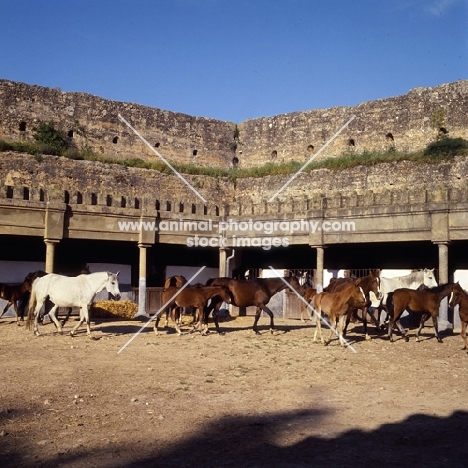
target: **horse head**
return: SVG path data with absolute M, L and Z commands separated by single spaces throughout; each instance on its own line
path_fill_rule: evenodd
M 294 275 L 289 277 L 290 278 L 289 283 L 292 288 L 298 293 L 302 296 L 304 296 L 305 292 L 305 290 L 303 286 L 300 283 L 297 277 L 297 276 Z
M 105 288 L 109 292 L 117 300 L 119 300 L 121 296 L 119 288 L 118 280 L 118 276 L 120 272 L 118 272 L 115 274 L 108 272 L 107 271 L 108 277 Z
M 220 289 L 219 297 L 225 302 L 229 305 L 232 301 L 231 294 L 228 287 L 223 285 L 219 287 Z
M 424 277 L 423 284 L 429 288 L 430 288 L 438 286 L 438 284 L 435 278 L 434 273 L 434 269 L 429 269 L 425 268 L 423 271 Z
M 459 304 L 460 304 L 463 291 L 463 290 L 460 285 L 459 282 L 452 284 L 450 298 L 449 305 L 450 307 L 454 307 Z
M 370 288 L 369 290 L 373 292 L 377 299 L 380 300 L 383 298 L 383 295 L 380 288 L 381 283 L 380 278 L 380 270 L 375 270 L 377 271 L 371 271 L 370 275 Z

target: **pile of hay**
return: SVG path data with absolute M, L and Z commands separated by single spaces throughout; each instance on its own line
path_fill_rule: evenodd
M 109 300 L 105 301 L 99 301 L 92 304 L 90 308 L 90 318 L 109 318 L 114 319 L 118 318 L 125 319 L 133 319 L 138 310 L 138 305 L 128 300 L 118 301 L 112 301 Z

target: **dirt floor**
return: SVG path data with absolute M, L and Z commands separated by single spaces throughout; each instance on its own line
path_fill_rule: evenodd
M 468 355 L 458 334 L 445 336 L 441 345 L 433 337 L 432 328 L 425 328 L 422 342 L 415 342 L 414 330 L 410 330 L 411 341 L 406 342 L 397 335 L 395 344 L 376 334 L 370 343 L 362 339 L 359 326 L 350 331 L 349 338 L 355 351 L 341 348 L 335 339 L 328 347 L 312 343 L 313 327 L 296 320 L 276 320 L 277 330 L 273 335 L 267 330 L 267 318 L 260 318 L 261 336 L 252 332 L 253 317 L 238 317 L 221 322 L 225 335 L 175 334 L 171 328 L 156 336 L 151 325 L 135 336 L 145 322 L 99 320 L 91 324 L 96 341 L 87 338 L 84 326 L 76 337 L 56 334 L 51 324 L 40 327 L 43 336 L 37 337 L 23 325 L 17 328 L 12 318 L 0 320 L 0 350 L 2 376 L 0 386 L 0 466 L 5 467 L 267 467 L 325 467 L 385 466 L 468 467 Z M 75 325 L 73 321 L 65 325 L 66 333 Z

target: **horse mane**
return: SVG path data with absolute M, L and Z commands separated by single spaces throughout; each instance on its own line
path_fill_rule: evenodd
M 447 286 L 450 286 L 454 283 L 447 283 L 443 284 L 440 284 L 437 286 L 431 288 L 427 287 L 425 287 L 421 290 L 423 290 L 431 292 L 438 293 L 444 290 Z

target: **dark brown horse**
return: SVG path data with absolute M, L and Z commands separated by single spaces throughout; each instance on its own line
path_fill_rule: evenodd
M 459 305 L 459 314 L 461 322 L 461 336 L 464 342 L 464 349 L 468 349 L 468 342 L 467 338 L 466 333 L 468 322 L 468 294 L 461 287 L 458 282 L 453 284 L 452 292 L 451 292 L 449 305 L 452 307 Z
M 254 322 L 253 329 L 256 334 L 260 334 L 257 325 L 262 311 L 264 311 L 270 316 L 270 331 L 273 332 L 274 328 L 274 319 L 273 312 L 266 306 L 273 295 L 291 286 L 297 292 L 303 296 L 304 290 L 295 276 L 290 277 L 264 278 L 259 278 L 248 280 L 238 280 L 225 277 L 212 279 L 208 280 L 207 285 L 226 286 L 230 291 L 232 298 L 232 304 L 238 307 L 245 307 L 254 306 L 257 308 Z M 205 320 L 207 321 L 210 312 L 213 311 L 213 319 L 218 333 L 220 333 L 218 318 L 218 314 L 222 301 L 218 300 L 213 300 L 209 308 L 205 312 Z
M 366 305 L 362 308 L 351 308 L 348 312 L 345 326 L 343 330 L 343 335 L 346 335 L 347 328 L 351 319 L 358 319 L 358 309 L 362 310 L 362 318 L 364 333 L 366 340 L 370 339 L 367 330 L 367 313 L 369 315 L 376 326 L 379 330 L 379 324 L 374 316 L 370 313 L 368 309 L 371 304 L 370 297 L 369 297 L 371 290 L 379 300 L 381 298 L 380 283 L 380 270 L 370 271 L 370 274 L 361 278 L 359 284 L 365 294 L 366 300 Z M 332 282 L 325 289 L 326 292 L 337 292 L 342 290 L 356 281 L 354 278 L 337 278 Z
M 317 314 L 316 327 L 314 335 L 313 342 L 317 342 L 317 336 L 320 335 L 321 342 L 326 345 L 330 343 L 332 337 L 335 332 L 334 327 L 338 324 L 337 332 L 341 346 L 345 346 L 345 342 L 343 336 L 344 322 L 350 310 L 364 307 L 367 301 L 364 293 L 360 285 L 361 279 L 357 279 L 339 291 L 332 293 L 324 291 L 314 296 L 312 303 Z M 325 342 L 322 335 L 321 328 L 321 317 L 322 311 L 329 316 L 331 327 L 329 339 Z
M 229 291 L 225 286 L 197 286 L 195 287 L 187 287 L 183 289 L 172 287 L 167 288 L 163 291 L 162 298 L 163 304 L 168 306 L 159 312 L 155 320 L 154 327 L 155 334 L 158 334 L 158 326 L 160 318 L 163 312 L 169 313 L 174 324 L 178 334 L 181 335 L 182 333 L 179 327 L 177 319 L 175 315 L 175 311 L 177 307 L 195 307 L 198 311 L 198 323 L 192 331 L 198 330 L 205 334 L 207 333 L 207 324 L 203 322 L 205 317 L 204 312 L 208 301 L 216 297 L 222 302 L 230 303 L 231 299 Z
M 7 303 L 3 311 L 0 315 L 0 319 L 4 315 L 11 305 L 13 305 L 16 317 L 16 321 L 18 326 L 19 326 L 20 315 L 18 311 L 18 307 L 17 303 L 25 294 L 31 291 L 32 283 L 26 279 L 22 284 L 16 285 L 11 285 L 0 283 L 0 298 L 6 300 Z M 21 320 L 25 319 L 24 318 L 24 308 L 22 309 Z
M 392 333 L 395 323 L 404 337 L 405 341 L 410 341 L 404 328 L 401 324 L 399 320 L 404 310 L 408 310 L 413 312 L 422 314 L 420 325 L 416 334 L 416 341 L 419 341 L 419 335 L 426 321 L 431 317 L 433 323 L 435 336 L 438 342 L 443 343 L 438 332 L 438 317 L 440 304 L 441 300 L 449 295 L 452 291 L 453 287 L 453 283 L 448 283 L 431 288 L 419 290 L 415 290 L 407 288 L 400 288 L 389 294 L 387 301 L 387 308 L 389 312 L 388 335 L 391 342 L 393 341 L 392 337 Z

